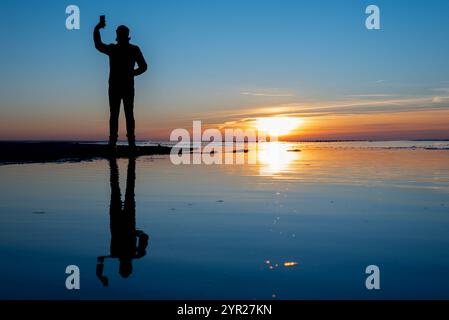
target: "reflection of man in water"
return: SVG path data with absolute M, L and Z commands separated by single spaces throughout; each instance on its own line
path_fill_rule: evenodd
M 119 182 L 119 173 L 116 159 L 114 158 L 109 160 L 110 168 L 110 185 L 111 189 L 110 212 L 110 230 L 111 234 L 110 255 L 98 257 L 97 270 L 97 275 L 104 286 L 108 286 L 108 280 L 103 274 L 103 264 L 105 258 L 118 258 L 120 263 L 119 268 L 119 274 L 126 279 L 133 271 L 132 260 L 140 258 L 145 255 L 149 237 L 142 231 L 136 230 L 135 209 L 135 196 L 134 192 L 135 186 L 135 170 L 136 162 L 135 158 L 129 158 L 126 185 L 126 190 L 124 203 L 122 203 Z
M 147 65 L 143 56 L 138 46 L 130 44 L 129 29 L 125 26 L 121 25 L 116 29 L 117 39 L 117 44 L 111 44 L 107 45 L 102 42 L 100 33 L 100 29 L 104 28 L 106 25 L 104 20 L 100 20 L 94 30 L 94 42 L 97 50 L 109 56 L 110 64 L 109 91 L 110 119 L 110 129 L 109 144 L 114 147 L 117 143 L 118 135 L 119 116 L 121 100 L 123 100 L 126 122 L 128 143 L 130 147 L 135 147 L 135 125 L 133 109 L 134 109 L 134 77 L 144 73 L 147 69 Z M 137 62 L 138 68 L 134 69 Z

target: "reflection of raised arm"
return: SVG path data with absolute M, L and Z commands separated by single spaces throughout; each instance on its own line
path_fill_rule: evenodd
M 94 39 L 95 48 L 99 51 L 105 54 L 108 54 L 108 46 L 102 42 L 101 38 L 100 29 L 104 28 L 105 26 L 105 24 L 101 22 L 99 23 L 98 23 L 94 29 L 93 37 Z
M 100 257 L 97 258 L 96 274 L 99 279 L 106 288 L 108 285 L 108 278 L 103 275 L 104 265 L 104 256 Z
M 142 231 L 138 230 L 136 230 L 136 235 L 138 238 L 138 244 L 136 250 L 136 254 L 134 258 L 138 259 L 146 255 L 146 249 L 148 245 L 149 236 Z
M 144 58 L 142 53 L 138 47 L 137 49 L 136 58 L 136 62 L 138 66 L 138 68 L 134 70 L 134 76 L 136 76 L 140 75 L 146 71 L 148 67 L 146 62 Z

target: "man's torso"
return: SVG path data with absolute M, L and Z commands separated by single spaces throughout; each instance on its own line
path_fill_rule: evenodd
M 134 86 L 134 70 L 136 62 L 136 59 L 139 49 L 137 46 L 129 44 L 122 45 L 116 44 L 110 44 L 108 49 L 108 53 L 110 61 L 110 71 L 109 82 L 110 86 L 116 86 L 123 87 L 125 86 L 129 88 Z

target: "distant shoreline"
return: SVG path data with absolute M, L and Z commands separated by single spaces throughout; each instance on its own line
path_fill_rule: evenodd
M 326 143 L 331 142 L 391 142 L 398 141 L 421 142 L 449 142 L 449 138 L 441 138 L 439 139 L 322 139 L 300 140 L 279 140 L 279 142 L 294 143 L 302 143 L 306 142 L 317 143 L 322 142 Z M 68 143 L 91 144 L 106 144 L 109 142 L 106 140 L 50 140 L 52 139 L 44 140 L 46 139 L 40 140 L 1 140 L 0 138 L 0 143 Z M 168 140 L 136 140 L 137 143 L 149 143 L 157 145 L 163 143 L 175 143 Z M 126 141 L 120 142 L 119 140 L 119 144 L 122 143 L 125 145 L 128 143 Z M 204 142 L 211 142 L 209 141 L 201 141 Z

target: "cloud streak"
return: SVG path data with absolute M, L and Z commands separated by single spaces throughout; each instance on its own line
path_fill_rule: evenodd
M 239 93 L 242 95 L 260 97 L 294 97 L 295 95 L 294 93 L 288 92 L 280 92 L 279 89 L 275 88 L 275 89 L 264 90 L 244 91 Z
M 279 115 L 303 117 L 315 117 L 326 116 L 371 114 L 428 111 L 449 110 L 449 96 L 443 96 L 439 97 L 431 96 L 414 97 L 389 99 L 381 99 L 369 100 L 365 99 L 343 100 L 316 102 L 306 102 L 282 104 L 274 106 L 254 108 L 225 110 L 212 113 L 204 113 L 195 115 L 198 119 L 209 120 L 218 123 L 223 123 L 229 121 L 240 121 L 243 119 L 251 119 L 259 117 Z
M 348 95 L 345 97 L 350 98 L 381 98 L 392 97 L 396 97 L 399 95 L 393 94 L 354 94 L 352 95 Z

